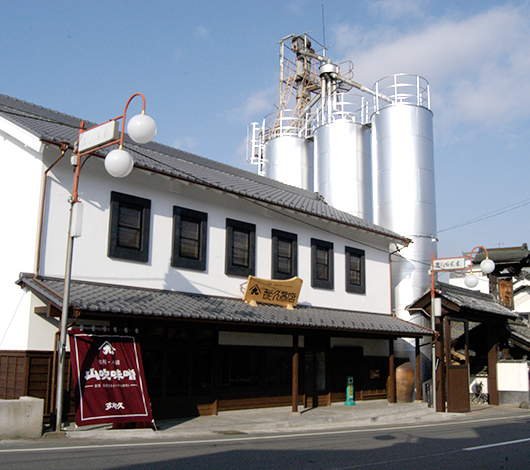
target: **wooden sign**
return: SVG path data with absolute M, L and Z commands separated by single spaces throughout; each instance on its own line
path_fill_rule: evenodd
M 287 307 L 292 307 L 296 306 L 303 281 L 296 276 L 287 280 L 269 280 L 257 278 L 253 276 L 249 276 L 247 285 L 243 299 L 246 302 L 251 304 L 256 302 L 279 305 Z

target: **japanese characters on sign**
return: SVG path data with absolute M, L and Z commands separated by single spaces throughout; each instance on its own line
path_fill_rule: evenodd
M 149 398 L 147 392 L 139 344 L 135 343 L 135 338 L 129 336 L 97 335 L 84 333 L 78 330 L 70 332 L 71 364 L 76 383 L 75 387 L 76 395 L 76 424 L 80 426 L 94 424 L 130 422 L 144 422 L 153 421 Z
M 284 306 L 290 305 L 294 307 L 297 303 L 303 280 L 295 276 L 287 280 L 270 280 L 260 279 L 253 276 L 249 276 L 247 285 L 243 300 L 247 302 L 253 301 Z
M 457 257 L 455 258 L 442 258 L 433 260 L 432 269 L 434 271 L 443 271 L 464 270 L 469 267 L 466 262 L 470 259 L 467 257 Z

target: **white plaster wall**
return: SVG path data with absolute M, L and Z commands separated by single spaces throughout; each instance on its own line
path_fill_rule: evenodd
M 312 305 L 382 313 L 390 313 L 390 282 L 387 239 L 348 229 L 333 223 L 322 223 L 313 218 L 275 208 L 269 209 L 234 196 L 184 183 L 136 169 L 127 178 L 115 179 L 104 172 L 102 160 L 94 156 L 85 166 L 81 174 L 80 195 L 84 205 L 83 236 L 74 240 L 73 278 L 84 280 L 234 297 L 242 296 L 246 278 L 225 275 L 225 239 L 226 217 L 256 224 L 257 240 L 257 253 L 256 276 L 269 279 L 271 275 L 271 228 L 298 234 L 299 277 L 304 281 L 299 302 Z M 107 258 L 110 194 L 112 190 L 145 198 L 151 200 L 151 229 L 149 261 L 145 263 Z M 45 226 L 46 232 L 43 249 L 42 273 L 49 276 L 64 277 L 68 207 L 67 199 L 71 183 L 71 170 L 65 161 L 53 170 L 48 197 Z M 205 273 L 170 267 L 172 230 L 172 215 L 174 204 L 208 213 L 208 261 Z M 334 242 L 335 289 L 331 290 L 311 288 L 311 269 L 310 241 L 311 237 Z M 364 296 L 345 292 L 344 246 L 356 247 L 366 250 L 366 268 L 367 292 Z
M 521 291 L 514 295 L 514 311 L 523 313 L 530 312 L 530 293 L 527 289 Z
M 43 167 L 42 162 L 42 143 L 29 133 L 0 118 L 0 157 L 2 170 L 0 174 L 0 197 L 2 201 L 2 217 L 3 225 L 0 231 L 0 241 L 3 250 L 0 274 L 0 290 L 2 298 L 2 308 L 0 312 L 0 350 L 24 350 L 30 347 L 28 334 L 32 305 L 32 296 L 15 284 L 20 272 L 33 272 L 35 268 L 35 254 L 37 242 L 41 185 Z
M 449 280 L 449 284 L 457 286 L 463 288 L 481 292 L 482 293 L 489 294 L 489 280 L 487 276 L 483 275 L 479 268 L 479 271 L 474 270 L 474 275 L 478 278 L 478 282 L 477 286 L 471 289 L 465 285 L 465 274 L 460 275 L 457 277 L 450 276 Z
M 526 392 L 530 390 L 529 385 L 529 372 L 528 363 L 526 362 L 497 362 L 497 375 L 498 391 L 524 391 Z

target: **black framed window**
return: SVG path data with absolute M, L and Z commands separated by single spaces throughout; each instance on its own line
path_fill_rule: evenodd
M 366 251 L 350 247 L 345 247 L 346 274 L 346 291 L 353 293 L 364 294 L 366 290 L 365 281 L 365 252 Z
M 297 275 L 297 266 L 298 262 L 297 257 L 297 236 L 298 235 L 274 229 L 272 229 L 272 279 L 289 279 Z
M 202 212 L 175 206 L 173 209 L 173 229 L 172 266 L 205 271 L 206 267 L 207 235 L 207 214 Z
M 312 261 L 311 265 L 312 269 L 312 287 L 330 289 L 334 289 L 334 277 L 333 272 L 334 268 L 333 259 L 333 243 L 311 238 L 311 251 Z
M 246 276 L 255 274 L 255 263 L 256 225 L 230 219 L 226 219 L 226 260 L 225 273 L 231 275 Z
M 148 262 L 149 252 L 150 224 L 150 215 L 151 201 L 146 199 L 112 191 L 111 194 L 108 256 L 111 257 L 144 262 Z

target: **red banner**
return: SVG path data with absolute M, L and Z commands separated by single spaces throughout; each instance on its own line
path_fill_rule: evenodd
M 152 422 L 152 415 L 150 401 L 148 397 L 139 344 L 131 336 L 103 335 L 88 334 L 79 330 L 69 332 L 72 370 L 74 375 L 76 398 L 76 425 L 81 426 L 95 424 L 133 422 Z

